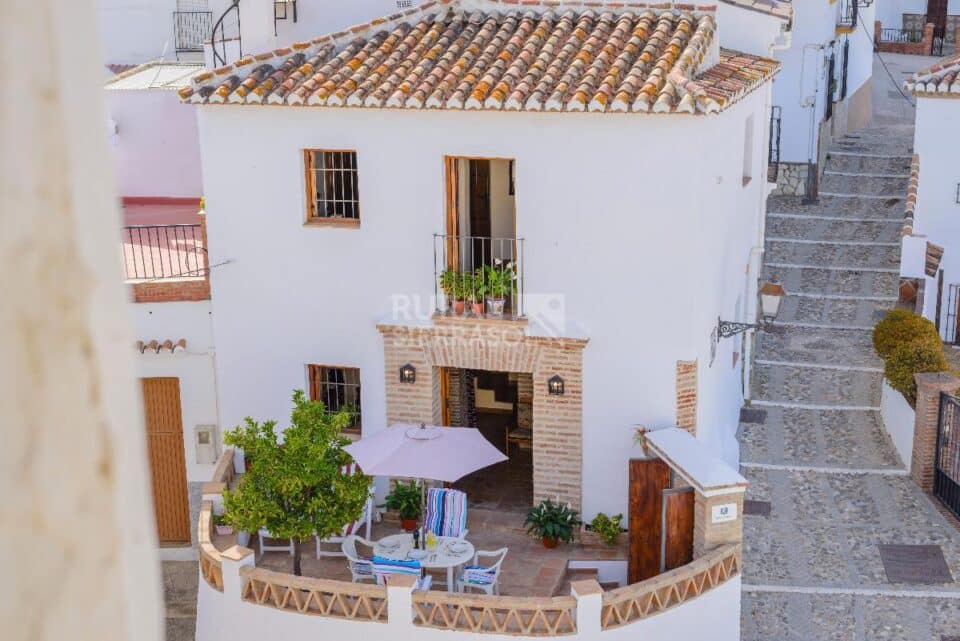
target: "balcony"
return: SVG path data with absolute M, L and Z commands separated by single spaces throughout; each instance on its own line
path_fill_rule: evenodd
M 519 238 L 434 234 L 434 276 L 435 312 L 438 316 L 514 320 L 524 318 L 526 314 L 524 296 L 523 255 L 524 239 Z
M 836 27 L 836 34 L 849 34 L 856 30 L 858 24 L 860 3 L 864 0 L 841 0 L 839 10 Z
M 213 24 L 211 11 L 173 11 L 173 18 L 175 49 L 178 60 L 181 53 L 202 53 L 204 42 L 210 39 Z

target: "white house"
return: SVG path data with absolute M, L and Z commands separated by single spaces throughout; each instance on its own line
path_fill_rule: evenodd
M 904 84 L 904 88 L 913 94 L 917 102 L 913 166 L 906 214 L 900 276 L 923 283 L 922 310 L 924 316 L 935 321 L 945 342 L 954 343 L 958 341 L 958 305 L 960 301 L 960 224 L 956 221 L 960 210 L 960 154 L 956 142 L 960 136 L 960 56 L 954 55 L 925 70 L 913 74 Z
M 629 6 L 610 10 L 467 1 L 426 4 L 334 35 L 316 38 L 198 75 L 180 94 L 198 108 L 211 263 L 212 300 L 221 423 L 233 426 L 245 416 L 284 417 L 294 387 L 356 407 L 364 435 L 396 422 L 452 420 L 458 402 L 448 390 L 462 384 L 464 372 L 506 372 L 522 398 L 518 412 L 532 417 L 532 487 L 526 500 L 558 495 L 583 508 L 585 514 L 626 512 L 628 459 L 636 455 L 635 428 L 683 425 L 730 463 L 738 459 L 735 435 L 745 373 L 742 339 L 716 340 L 718 320 L 753 320 L 766 195 L 766 140 L 774 60 L 722 48 L 724 22 L 757 21 L 752 46 L 744 29 L 731 28 L 741 49 L 764 54 L 787 26 L 789 12 L 759 12 L 730 3 L 690 12 Z M 512 322 L 452 317 L 436 283 L 443 269 L 492 265 L 501 252 L 519 268 L 518 288 L 508 306 Z M 490 344 L 443 357 L 432 349 L 463 329 L 513 332 L 523 350 L 498 353 Z M 549 395 L 547 381 L 557 374 L 566 380 L 565 396 Z M 416 383 L 400 385 L 399 367 L 414 364 Z
M 143 391 L 157 528 L 163 558 L 194 558 L 195 528 L 203 483 L 210 479 L 221 447 L 213 363 L 214 353 L 203 218 L 199 213 L 202 190 L 199 141 L 195 109 L 180 102 L 177 92 L 204 68 L 201 64 L 149 62 L 111 78 L 103 88 L 108 133 L 124 215 L 119 258 L 131 292 L 128 308 L 134 329 L 137 373 Z
M 778 194 L 794 195 L 814 194 L 818 188 L 826 153 L 831 141 L 866 125 L 871 115 L 871 78 L 872 74 L 874 13 L 878 3 L 861 0 L 807 0 L 793 3 L 793 20 L 791 37 L 785 48 L 778 47 L 775 57 L 782 63 L 782 70 L 774 85 L 773 100 L 776 119 L 772 154 L 777 170 Z
M 901 40 L 914 40 L 928 22 L 936 25 L 938 31 L 937 35 L 944 37 L 947 46 L 956 46 L 955 36 L 960 24 L 960 0 L 877 0 L 876 19 L 884 30 L 891 30 L 883 35 L 885 42 L 899 36 Z M 901 34 L 895 34 L 892 30 L 900 30 Z

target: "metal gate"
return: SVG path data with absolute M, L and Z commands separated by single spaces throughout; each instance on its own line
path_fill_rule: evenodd
M 934 485 L 934 493 L 954 514 L 960 517 L 960 399 L 945 393 L 941 393 L 936 446 Z
M 957 344 L 958 340 L 957 325 L 958 295 L 960 295 L 960 284 L 950 284 L 948 287 L 948 296 L 945 322 L 941 328 L 941 337 L 944 342 L 951 344 Z

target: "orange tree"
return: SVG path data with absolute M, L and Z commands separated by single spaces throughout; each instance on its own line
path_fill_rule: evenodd
M 301 389 L 293 392 L 293 408 L 289 427 L 278 433 L 275 421 L 258 422 L 250 418 L 225 435 L 225 442 L 243 450 L 250 464 L 235 490 L 225 492 L 225 521 L 238 529 L 253 532 L 264 526 L 274 537 L 294 540 L 293 573 L 301 576 L 301 545 L 315 535 L 324 538 L 340 533 L 345 525 L 359 518 L 368 496 L 371 479 L 363 474 L 344 475 L 341 469 L 353 460 L 343 448 L 351 442 L 341 431 L 351 423 L 351 415 L 345 411 L 329 413 L 323 403 L 308 400 Z

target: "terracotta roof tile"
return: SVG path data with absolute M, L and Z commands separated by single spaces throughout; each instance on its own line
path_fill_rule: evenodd
M 461 11 L 456 4 L 435 7 L 435 11 L 414 10 L 265 55 L 248 57 L 238 63 L 196 76 L 192 85 L 181 90 L 182 99 L 197 103 L 221 103 L 422 109 L 668 113 L 700 114 L 718 112 L 773 76 L 780 67 L 775 60 L 719 49 L 713 12 L 687 4 L 693 10 L 626 5 L 616 11 L 568 7 L 538 11 L 501 0 L 503 11 Z
M 903 83 L 904 89 L 916 95 L 928 97 L 960 97 L 960 53 L 943 59 L 927 69 L 916 72 L 907 80 Z

